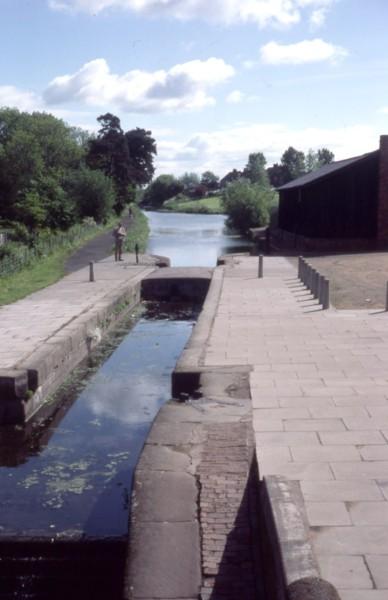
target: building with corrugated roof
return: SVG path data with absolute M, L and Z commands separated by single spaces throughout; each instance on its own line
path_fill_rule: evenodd
M 380 136 L 380 149 L 356 157 L 334 162 L 306 175 L 300 177 L 278 188 L 279 194 L 278 239 L 295 247 L 309 249 L 340 248 L 345 247 L 355 249 L 388 246 L 388 136 Z

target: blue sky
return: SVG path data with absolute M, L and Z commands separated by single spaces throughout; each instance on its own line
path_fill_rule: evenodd
M 388 4 L 386 0 L 218 0 L 0 0 L 1 21 L 0 106 L 15 106 L 21 110 L 44 110 L 64 119 L 67 123 L 96 131 L 98 116 L 108 111 L 118 115 L 125 130 L 138 126 L 152 130 L 158 146 L 157 173 L 201 172 L 210 169 L 221 177 L 232 168 L 244 168 L 249 152 L 262 151 L 271 165 L 290 144 L 303 151 L 326 146 L 340 159 L 377 149 L 379 134 L 388 133 L 388 47 L 386 31 Z

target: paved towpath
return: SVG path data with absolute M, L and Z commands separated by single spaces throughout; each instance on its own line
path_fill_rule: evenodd
M 285 258 L 265 258 L 263 279 L 257 278 L 257 258 L 237 257 L 227 264 L 219 303 L 203 361 L 204 366 L 252 365 L 250 378 L 256 446 L 260 475 L 277 475 L 300 482 L 310 529 L 310 535 L 322 577 L 335 585 L 343 600 L 388 600 L 388 314 L 381 311 L 323 311 L 299 283 L 294 269 Z
M 83 268 L 65 277 L 58 282 L 23 299 L 12 304 L 0 307 L 0 369 L 7 369 L 13 367 L 61 332 L 66 327 L 71 327 L 77 318 L 103 306 L 122 291 L 126 289 L 130 281 L 137 281 L 153 271 L 153 267 L 145 265 L 135 265 L 131 255 L 124 255 L 124 262 L 115 262 L 111 256 L 95 265 L 95 282 L 89 282 L 89 267 Z

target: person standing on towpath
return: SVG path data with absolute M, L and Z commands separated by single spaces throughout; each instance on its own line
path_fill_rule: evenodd
M 123 243 L 126 236 L 126 229 L 122 223 L 123 222 L 119 222 L 113 231 L 113 235 L 115 240 L 115 261 L 123 261 L 122 254 Z

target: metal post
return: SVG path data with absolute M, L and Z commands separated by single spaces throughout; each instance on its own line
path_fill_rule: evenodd
M 259 255 L 259 259 L 258 276 L 259 278 L 263 278 L 263 255 Z
M 139 247 L 137 242 L 135 245 L 136 262 L 137 265 L 139 262 Z
M 95 281 L 94 272 L 94 262 L 92 261 L 90 262 L 89 263 L 89 280 L 90 282 L 94 282 Z

